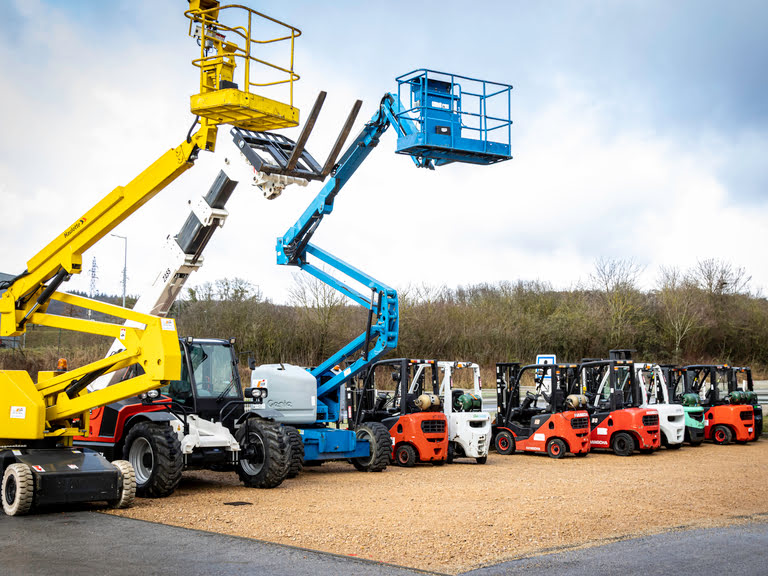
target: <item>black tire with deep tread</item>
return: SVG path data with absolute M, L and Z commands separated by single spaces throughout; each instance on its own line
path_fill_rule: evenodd
M 415 449 L 410 444 L 400 444 L 395 451 L 394 463 L 402 467 L 412 467 L 416 464 L 417 458 Z
M 611 447 L 614 453 L 619 456 L 631 456 L 635 447 L 635 442 L 633 437 L 628 432 L 617 432 L 614 436 L 611 442 Z
M 286 477 L 289 469 L 289 462 L 290 452 L 288 435 L 281 424 L 259 418 L 251 417 L 237 431 L 235 435 L 241 447 L 241 453 L 237 468 L 237 472 L 240 479 L 246 486 L 257 488 L 274 488 L 280 485 Z M 252 463 L 246 454 L 255 450 L 253 458 L 258 462 Z
M 151 447 L 153 455 L 153 463 L 148 481 L 140 481 L 138 473 L 136 477 L 136 495 L 140 497 L 150 497 L 154 498 L 165 497 L 173 493 L 181 480 L 184 463 L 180 441 L 177 434 L 168 423 L 143 421 L 136 424 L 131 428 L 125 440 L 123 451 L 123 458 L 130 462 L 135 469 L 137 464 L 130 458 L 130 448 L 137 439 L 144 438 Z
M 288 437 L 290 454 L 288 461 L 288 470 L 286 478 L 294 478 L 300 474 L 304 466 L 304 447 L 301 435 L 296 428 L 289 426 L 283 426 Z
M 357 470 L 367 472 L 379 472 L 385 470 L 390 460 L 391 450 L 391 438 L 388 430 L 383 424 L 376 422 L 371 422 L 361 426 L 357 429 L 356 434 L 358 439 L 367 439 L 371 445 L 371 454 L 366 457 L 353 458 L 352 462 Z

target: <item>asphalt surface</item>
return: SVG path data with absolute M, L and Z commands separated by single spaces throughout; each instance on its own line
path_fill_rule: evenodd
M 326 574 L 353 574 L 365 576 L 405 576 L 425 573 L 349 557 L 339 556 L 246 539 L 116 517 L 89 511 L 71 511 L 11 518 L 0 514 L 0 573 L 7 575 L 39 576 L 54 574 L 62 576 L 87 574 L 140 575 L 228 576 L 241 574 L 315 576 Z M 625 575 L 629 574 L 691 576 L 727 574 L 731 576 L 768 574 L 768 526 L 768 522 L 714 529 L 682 531 L 616 542 L 592 548 L 555 553 L 508 562 L 464 573 L 468 576 L 530 576 Z

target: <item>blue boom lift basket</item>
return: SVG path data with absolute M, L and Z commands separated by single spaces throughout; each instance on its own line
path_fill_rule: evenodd
M 424 69 L 420 69 L 398 77 L 398 100 L 403 109 L 396 115 L 402 124 L 411 124 L 414 128 L 413 133 L 398 138 L 396 153 L 426 158 L 434 160 L 437 166 L 455 161 L 486 165 L 510 159 L 511 122 L 511 85 L 487 81 Z

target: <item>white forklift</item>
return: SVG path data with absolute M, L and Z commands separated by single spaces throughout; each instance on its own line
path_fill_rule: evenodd
M 635 363 L 635 373 L 641 391 L 642 401 L 640 408 L 652 408 L 658 410 L 661 435 L 661 445 L 671 450 L 679 449 L 683 443 L 685 435 L 685 414 L 682 404 L 670 403 L 668 388 L 661 365 L 652 363 Z
M 447 462 L 451 463 L 457 457 L 474 458 L 478 464 L 486 463 L 491 441 L 491 419 L 489 414 L 483 410 L 480 368 L 476 363 L 465 362 L 438 361 L 438 367 L 442 373 L 440 390 L 444 411 L 448 421 L 449 441 Z M 458 371 L 471 371 L 472 389 L 468 391 L 454 387 L 454 378 Z

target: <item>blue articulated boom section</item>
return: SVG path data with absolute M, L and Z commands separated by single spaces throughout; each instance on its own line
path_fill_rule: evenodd
M 368 309 L 368 323 L 365 331 L 311 371 L 317 382 L 317 419 L 313 426 L 300 425 L 307 460 L 369 456 L 369 442 L 357 441 L 353 431 L 328 428 L 326 424 L 339 421 L 339 394 L 342 385 L 397 345 L 399 328 L 397 291 L 309 242 L 323 219 L 333 211 L 335 197 L 378 144 L 381 137 L 391 125 L 398 135 L 397 153 L 409 155 L 417 167 L 430 169 L 454 162 L 486 165 L 510 159 L 510 86 L 422 69 L 398 77 L 398 94 L 385 93 L 376 112 L 328 173 L 329 179 L 295 224 L 277 242 L 277 264 L 298 267 Z M 268 133 L 251 133 L 241 130 L 232 136 L 249 159 L 252 154 L 245 146 L 268 152 L 277 163 L 270 165 L 259 158 L 253 163 L 256 169 L 289 176 L 308 177 L 304 172 L 292 170 L 285 158 L 301 156 L 308 133 L 303 133 L 291 152 L 288 139 L 281 140 L 279 154 L 274 151 L 276 145 Z M 336 276 L 348 278 L 371 291 L 365 295 Z M 348 132 L 354 119 L 352 114 L 342 133 Z M 327 174 L 314 174 L 313 179 L 324 179 Z M 319 110 L 318 106 L 311 116 L 311 125 Z M 309 256 L 320 262 L 319 266 L 309 262 Z M 325 165 L 333 162 L 334 150 Z M 320 103 L 326 94 L 321 92 Z

